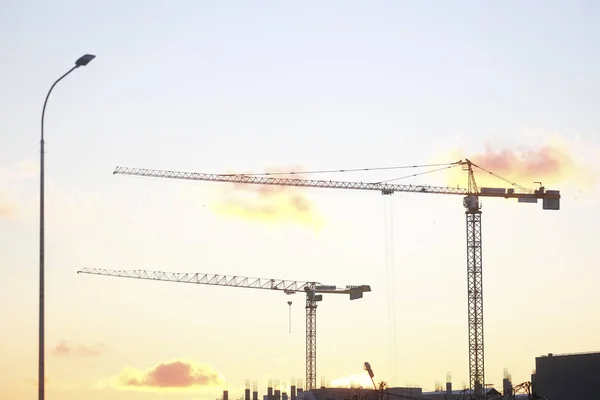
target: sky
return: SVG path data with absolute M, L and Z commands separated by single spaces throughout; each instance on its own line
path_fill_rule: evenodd
M 372 292 L 351 303 L 346 296 L 325 295 L 317 310 L 317 384 L 367 383 L 363 363 L 369 361 L 377 378 L 393 385 L 417 385 L 429 391 L 450 372 L 455 388 L 468 381 L 465 215 L 461 197 L 319 189 L 289 190 L 113 175 L 116 166 L 216 173 L 337 170 L 448 163 L 467 158 L 484 168 L 530 189 L 542 185 L 562 192 L 560 212 L 504 199 L 483 199 L 483 242 L 486 382 L 499 387 L 506 367 L 515 384 L 529 380 L 537 355 L 600 350 L 600 298 L 595 227 L 600 219 L 597 179 L 600 168 L 600 74 L 599 37 L 600 3 L 589 1 L 418 2 L 414 1 L 245 2 L 241 1 L 3 1 L 0 16 L 0 242 L 0 314 L 3 326 L 0 344 L 0 390 L 3 398 L 28 399 L 37 397 L 39 137 L 41 109 L 48 89 L 84 53 L 98 57 L 57 84 L 46 109 L 46 370 L 48 399 L 216 399 L 224 388 L 237 400 L 248 382 L 256 382 L 261 394 L 270 379 L 285 387 L 295 379 L 304 379 L 305 327 L 304 295 L 236 288 L 134 280 L 77 274 L 82 267 L 212 273 L 339 284 L 370 284 Z M 418 174 L 429 167 L 378 171 L 308 174 L 312 178 L 373 182 Z M 455 168 L 393 182 L 466 186 L 466 173 Z M 479 184 L 506 187 L 506 183 L 478 173 Z

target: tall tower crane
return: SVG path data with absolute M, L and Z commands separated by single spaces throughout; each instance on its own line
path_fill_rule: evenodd
M 384 195 L 390 195 L 396 192 L 408 192 L 413 193 L 459 195 L 463 196 L 463 205 L 466 210 L 467 264 L 469 365 L 470 387 L 473 398 L 485 397 L 483 303 L 481 227 L 481 209 L 480 198 L 505 198 L 516 199 L 521 203 L 537 203 L 541 198 L 543 210 L 560 210 L 560 192 L 556 190 L 547 190 L 542 186 L 535 190 L 529 190 L 521 186 L 510 183 L 514 187 L 506 188 L 477 187 L 473 167 L 493 175 L 498 176 L 466 159 L 448 165 L 460 165 L 468 174 L 468 188 L 440 186 L 395 184 L 382 182 L 355 182 L 266 176 L 269 174 L 258 175 L 240 174 L 217 174 L 171 171 L 124 167 L 117 167 L 113 174 L 202 181 L 282 186 L 380 191 Z
M 234 287 L 283 291 L 288 296 L 302 291 L 306 293 L 306 378 L 307 391 L 316 389 L 316 316 L 317 302 L 322 301 L 323 294 L 348 294 L 350 300 L 361 299 L 365 292 L 371 292 L 370 285 L 350 285 L 340 288 L 333 285 L 324 285 L 317 282 L 307 282 L 261 278 L 257 278 L 198 273 L 182 273 L 142 270 L 112 270 L 92 268 L 84 268 L 77 273 L 137 279 L 152 280 L 199 284 Z

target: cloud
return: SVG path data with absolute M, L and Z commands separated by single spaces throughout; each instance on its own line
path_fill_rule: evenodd
M 13 177 L 17 179 L 27 179 L 34 178 L 39 176 L 40 165 L 38 161 L 25 160 L 16 163 L 13 172 Z
M 9 165 L 0 167 L 0 219 L 11 219 L 19 216 L 21 212 L 20 208 L 21 202 L 19 194 L 19 190 L 23 182 L 36 176 L 39 171 L 39 163 L 32 161 L 22 161 Z
M 6 170 L 0 169 L 0 219 L 10 219 L 16 217 L 18 213 L 18 205 L 19 203 L 17 198 L 7 176 Z
M 274 223 L 286 221 L 317 229 L 321 227 L 322 221 L 312 201 L 307 197 L 303 188 L 284 186 L 236 183 L 225 185 L 221 188 L 216 201 L 211 205 L 211 209 L 217 213 L 249 220 L 267 223 Z M 269 168 L 266 173 L 277 173 L 274 178 L 292 178 L 304 179 L 300 174 L 279 174 L 285 168 Z M 286 168 L 287 171 L 293 171 L 293 168 Z
M 23 180 L 33 178 L 38 176 L 39 172 L 39 162 L 30 160 L 24 160 L 11 164 L 0 167 L 0 181 L 14 180 Z
M 16 213 L 16 206 L 11 200 L 3 198 L 0 198 L 0 219 L 4 219 L 13 217 Z
M 162 362 L 150 368 L 143 371 L 132 367 L 126 367 L 117 377 L 113 379 L 114 386 L 120 389 L 138 390 L 145 391 L 195 391 L 207 389 L 214 389 L 224 385 L 224 378 L 210 366 L 197 363 L 191 360 L 179 359 Z
M 558 183 L 563 181 L 578 174 L 577 167 L 574 162 L 567 149 L 554 145 L 544 145 L 538 148 L 516 151 L 509 149 L 495 149 L 488 145 L 484 153 L 474 154 L 471 158 L 474 163 L 498 175 L 511 179 L 517 179 L 531 183 L 535 180 L 546 180 L 554 183 Z
M 98 356 L 102 354 L 105 349 L 104 345 L 87 346 L 83 345 L 74 345 L 67 341 L 61 341 L 53 348 L 52 353 L 57 356 L 68 356 L 89 357 Z
M 581 147 L 557 135 L 551 135 L 537 140 L 529 145 L 512 148 L 495 146 L 490 143 L 485 143 L 484 150 L 473 154 L 467 153 L 463 150 L 452 150 L 446 160 L 469 159 L 475 164 L 494 174 L 490 174 L 478 168 L 474 168 L 476 181 L 479 187 L 510 187 L 514 183 L 527 187 L 538 186 L 533 182 L 540 182 L 549 189 L 560 189 L 555 186 L 562 184 L 574 185 L 582 189 L 592 188 L 596 184 L 597 180 L 593 165 L 582 156 Z M 447 185 L 467 187 L 467 174 L 458 167 L 448 170 L 446 181 Z

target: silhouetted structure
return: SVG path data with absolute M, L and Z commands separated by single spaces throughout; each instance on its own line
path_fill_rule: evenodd
M 555 355 L 550 353 L 546 356 L 536 357 L 536 372 L 532 376 L 533 392 L 549 400 L 560 399 L 594 400 L 599 398 L 598 389 L 598 384 L 600 376 L 600 352 L 595 353 L 587 353 Z

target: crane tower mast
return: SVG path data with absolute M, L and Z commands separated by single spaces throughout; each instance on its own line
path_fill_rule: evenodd
M 317 302 L 322 301 L 322 294 L 348 294 L 350 300 L 362 298 L 364 293 L 372 291 L 369 285 L 350 285 L 340 288 L 333 285 L 323 285 L 317 282 L 308 282 L 233 276 L 199 273 L 182 273 L 142 270 L 113 270 L 94 268 L 84 268 L 77 273 L 136 279 L 187 283 L 222 286 L 283 291 L 287 295 L 302 292 L 306 292 L 306 380 L 307 390 L 312 390 L 316 388 L 316 316 Z
M 485 398 L 483 302 L 483 284 L 481 211 L 480 198 L 495 198 L 516 199 L 521 203 L 537 203 L 541 198 L 543 210 L 560 210 L 560 192 L 556 190 L 547 190 L 542 186 L 535 190 L 529 190 L 514 184 L 510 188 L 478 188 L 472 167 L 476 167 L 490 174 L 495 175 L 467 159 L 447 165 L 460 165 L 468 174 L 468 188 L 444 186 L 392 184 L 383 182 L 357 182 L 279 177 L 244 174 L 215 174 L 123 167 L 116 167 L 112 174 L 117 174 L 161 178 L 215 182 L 281 186 L 378 191 L 385 195 L 390 195 L 396 192 L 462 195 L 466 218 L 467 254 L 468 321 L 469 341 L 469 369 L 471 398 Z M 309 308 L 307 302 L 307 317 Z

